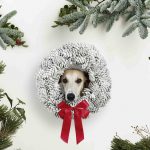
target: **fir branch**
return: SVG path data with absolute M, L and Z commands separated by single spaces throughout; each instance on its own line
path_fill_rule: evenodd
M 22 32 L 15 29 L 4 28 L 0 28 L 0 34 L 5 34 L 9 36 L 15 36 L 19 38 L 23 37 L 24 34 Z
M 141 140 L 135 143 L 133 143 L 128 140 L 121 139 L 119 136 L 115 136 L 112 141 L 111 144 L 111 150 L 150 150 L 150 132 L 147 126 L 145 127 L 140 128 L 139 126 L 135 126 L 134 128 L 132 125 L 132 129 L 133 128 L 135 133 L 141 137 Z
M 16 106 L 10 108 L 3 104 L 0 104 L 0 120 L 1 124 L 0 129 L 0 148 L 1 150 L 9 147 L 12 145 L 12 141 L 11 138 L 21 126 L 24 121 L 25 119 L 26 121 L 25 112 L 23 108 L 20 108 L 20 104 L 22 103 L 18 102 Z M 2 93 L 0 93 L 0 99 L 5 97 L 5 94 L 8 100 L 8 98 L 11 99 L 13 103 L 13 100 L 7 95 L 9 94 L 3 93 L 5 91 L 2 91 Z
M 78 19 L 85 16 L 86 13 L 84 12 L 75 12 L 64 16 L 58 20 L 59 22 L 63 24 L 66 23 L 71 23 L 72 22 L 73 23 L 74 22 Z
M 7 23 L 9 19 L 13 17 L 13 16 L 17 14 L 17 11 L 15 10 L 13 11 L 12 11 L 5 15 L 0 21 L 0 27 L 2 27 Z
M 4 16 L 0 19 L 0 45 L 4 50 L 8 47 L 7 46 L 15 47 L 13 46 L 24 46 L 24 47 L 26 46 L 24 41 L 22 41 L 22 37 L 24 36 L 23 32 L 22 32 L 14 25 L 10 23 L 8 23 L 8 20 L 14 16 L 15 14 L 16 16 L 17 11 L 13 10 L 15 11 L 12 11 Z
M 9 44 L 13 46 L 17 43 L 11 38 L 5 34 L 1 34 L 1 37 L 3 41 L 7 44 Z
M 0 74 L 2 74 L 6 66 L 3 61 L 0 61 Z
M 142 39 L 145 39 L 148 35 L 148 31 L 147 26 L 143 25 L 145 24 L 139 23 L 139 27 L 138 28 L 139 30 L 139 34 Z
M 141 20 L 144 25 L 150 28 L 150 20 L 146 19 L 143 19 Z
M 98 21 L 98 17 L 99 13 L 98 10 L 93 14 L 93 18 L 92 23 L 94 27 L 97 27 Z
M 142 39 L 144 39 L 148 36 L 148 32 L 147 28 L 149 28 L 150 24 L 149 25 L 150 13 L 150 0 L 100 0 L 102 1 L 94 0 L 68 0 L 71 4 L 64 7 L 60 9 L 60 15 L 63 9 L 64 10 L 68 10 L 67 13 L 63 13 L 63 16 L 59 15 L 58 21 L 55 21 L 56 25 L 52 26 L 55 27 L 66 25 L 70 27 L 70 31 L 73 31 L 81 26 L 79 33 L 83 33 L 86 29 L 88 25 L 90 20 L 91 20 L 94 27 L 96 27 L 100 24 L 104 24 L 106 28 L 106 31 L 109 31 L 113 25 L 115 21 L 119 20 L 120 17 L 124 18 L 126 22 L 132 23 L 128 28 L 123 35 L 123 37 L 124 37 L 130 34 L 137 28 L 138 28 L 139 34 Z M 76 8 L 75 10 L 72 8 Z M 83 18 L 85 18 L 84 20 L 83 22 Z
M 70 31 L 72 31 L 78 28 L 78 26 L 79 28 L 82 23 L 83 23 L 84 19 L 85 18 L 80 18 L 70 26 Z
M 90 15 L 91 14 L 87 15 L 80 29 L 79 33 L 82 34 L 83 34 L 87 27 L 90 19 Z
M 135 22 L 131 24 L 126 30 L 123 34 L 122 36 L 124 37 L 129 35 L 130 34 L 138 27 L 138 23 L 136 22 Z
M 99 6 L 100 6 L 100 12 L 105 12 L 103 11 L 107 10 L 107 8 L 109 8 L 111 6 L 112 0 L 107 0 L 103 1 Z M 99 4 L 99 3 L 98 2 L 98 4 Z
M 0 89 L 0 98 L 1 100 L 4 96 L 4 90 L 2 89 Z
M 83 10 L 86 10 L 86 7 L 82 4 L 80 0 L 66 0 L 69 2 L 73 4 L 74 5 L 75 5 Z
M 2 38 L 0 36 L 0 46 L 5 50 L 6 50 L 6 46 Z
M 111 27 L 112 27 L 115 20 L 115 16 L 111 16 L 111 17 L 108 21 L 107 19 L 106 26 L 106 30 L 107 32 L 110 31 Z
M 127 7 L 128 1 L 126 0 L 120 0 L 117 4 L 114 9 L 114 11 L 120 12 L 122 10 L 126 7 Z
M 21 126 L 24 121 L 25 119 L 26 121 L 25 111 L 21 106 L 25 104 L 24 102 L 17 98 L 18 102 L 15 106 L 13 106 L 14 100 L 2 89 L 0 89 L 0 150 L 6 149 L 12 145 L 12 141 L 11 138 Z M 0 74 L 4 71 L 5 65 L 1 60 L 0 65 Z M 10 104 L 10 107 L 7 106 L 2 103 L 2 100 L 8 100 Z

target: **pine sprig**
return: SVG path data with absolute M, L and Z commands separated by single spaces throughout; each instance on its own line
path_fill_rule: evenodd
M 134 133 L 135 133 L 141 137 L 141 140 L 140 141 L 133 144 L 133 143 L 128 140 L 125 140 L 121 139 L 117 134 L 112 141 L 111 148 L 111 150 L 150 150 L 150 132 L 147 126 L 145 127 L 141 127 L 141 128 L 138 126 L 132 127 L 134 130 L 133 134 Z
M 60 10 L 58 19 L 52 27 L 56 27 L 66 25 L 70 28 L 70 31 L 74 31 L 76 29 L 80 28 L 79 31 L 80 35 L 81 33 L 82 35 L 88 26 L 90 19 L 94 27 L 97 27 L 97 25 L 104 24 L 106 28 L 106 31 L 110 31 L 114 23 L 122 17 L 129 25 L 125 31 L 122 36 L 124 37 L 127 36 L 137 29 L 138 29 L 140 37 L 144 39 L 148 37 L 148 28 L 150 28 L 150 0 L 99 0 L 67 0 L 71 4 L 67 5 L 66 5 L 62 8 Z
M 25 110 L 21 107 L 19 107 L 23 104 L 26 104 L 23 101 L 19 100 L 18 99 L 18 103 L 13 107 L 13 102 L 14 100 L 7 95 L 9 94 L 5 93 L 1 88 L 0 90 L 0 150 L 2 150 L 11 146 L 12 145 L 12 141 L 11 138 L 21 126 L 24 121 L 25 120 L 26 120 L 25 114 Z M 1 103 L 3 102 L 1 101 L 7 99 L 10 103 L 11 104 L 10 107 L 7 106 Z M 12 101 L 9 100 L 11 99 Z
M 16 105 L 14 106 L 13 107 L 14 100 L 2 89 L 0 89 L 0 150 L 6 149 L 12 145 L 12 141 L 11 138 L 21 126 L 24 121 L 25 119 L 26 121 L 25 110 L 21 106 L 25 104 L 22 100 L 18 99 L 17 99 L 18 101 Z M 1 60 L 0 65 L 0 74 L 4 71 L 5 65 Z M 10 104 L 10 106 L 4 105 L 3 103 L 4 99 L 5 101 L 7 100 Z
M 2 74 L 4 70 L 6 65 L 2 62 L 4 61 L 0 61 L 0 74 Z
M 28 45 L 25 45 L 25 41 L 22 41 L 22 39 L 24 35 L 24 33 L 20 31 L 18 27 L 17 27 L 13 24 L 8 22 L 8 20 L 12 18 L 15 14 L 16 15 L 17 12 L 15 11 L 16 10 L 12 11 L 4 16 L 0 18 L 0 46 L 4 49 L 6 49 L 8 45 L 9 46 L 13 47 L 16 46 L 22 46 L 26 47 Z

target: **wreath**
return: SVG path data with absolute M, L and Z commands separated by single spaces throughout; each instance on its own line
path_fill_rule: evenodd
M 95 47 L 91 45 L 81 44 L 75 44 L 72 43 L 61 46 L 63 47 L 51 51 L 49 56 L 42 61 L 40 69 L 37 75 L 37 85 L 38 93 L 42 102 L 47 108 L 53 112 L 58 116 L 66 120 L 63 111 L 68 108 L 70 111 L 67 117 L 71 114 L 71 110 L 76 110 L 81 107 L 85 110 L 84 115 L 79 117 L 86 118 L 89 113 L 94 113 L 98 111 L 100 107 L 104 106 L 110 98 L 111 81 L 107 67 L 104 58 L 100 55 L 98 51 Z M 59 85 L 59 80 L 62 75 L 66 69 L 78 69 L 87 73 L 89 77 L 90 82 L 88 88 L 84 88 L 83 92 L 83 96 L 81 96 L 78 100 L 71 102 L 65 101 L 64 93 L 60 84 Z M 65 142 L 68 142 L 68 137 L 65 139 L 66 134 L 70 134 L 68 133 L 62 133 L 61 137 Z M 78 125 L 76 126 L 83 126 L 78 124 L 78 123 L 82 121 L 76 120 Z M 81 142 L 80 141 L 77 134 L 77 143 Z M 74 119 L 76 119 L 75 112 L 77 111 L 74 111 Z M 61 132 L 65 128 L 65 122 Z M 67 132 L 70 128 L 68 126 Z M 70 124 L 71 119 L 68 123 Z M 78 130 L 77 133 L 78 135 Z

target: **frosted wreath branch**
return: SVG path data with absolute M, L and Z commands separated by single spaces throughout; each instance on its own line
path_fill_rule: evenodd
M 38 93 L 41 99 L 41 100 L 48 109 L 56 113 L 57 115 L 58 110 L 57 106 L 61 101 L 65 99 L 63 90 L 60 84 L 58 83 L 61 75 L 63 74 L 64 70 L 69 69 L 79 69 L 79 70 L 87 72 L 89 75 L 90 82 L 89 87 L 84 89 L 82 97 L 76 101 L 72 102 L 68 102 L 69 105 L 74 106 L 78 103 L 84 99 L 88 101 L 89 105 L 89 110 L 93 113 L 98 111 L 100 107 L 103 107 L 107 102 L 110 98 L 111 81 L 108 70 L 106 66 L 106 63 L 104 59 L 99 53 L 97 49 L 93 46 L 92 45 L 80 44 L 75 44 L 72 43 L 64 45 L 61 48 L 54 50 L 51 51 L 49 56 L 45 58 L 42 62 L 39 73 L 36 75 Z

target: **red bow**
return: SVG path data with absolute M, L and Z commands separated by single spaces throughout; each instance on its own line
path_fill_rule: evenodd
M 74 107 L 71 107 L 71 106 L 67 104 L 63 101 L 62 102 L 58 104 L 58 108 L 61 109 L 58 114 L 59 114 L 59 115 L 63 120 L 63 122 L 61 134 L 61 138 L 64 142 L 68 143 L 69 134 L 70 130 L 72 115 L 72 111 L 74 112 L 75 132 L 76 130 L 76 140 L 77 144 L 81 142 L 84 138 L 84 133 L 82 123 L 82 119 L 80 118 L 87 118 L 87 117 L 89 114 L 89 110 L 87 110 L 87 109 L 89 105 L 86 100 L 84 100 L 78 104 Z

